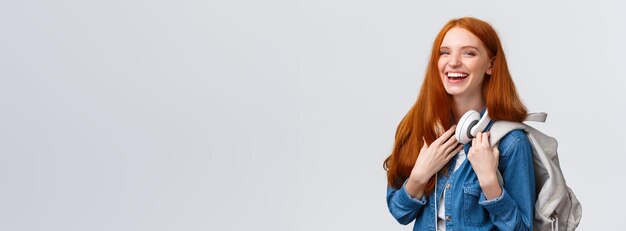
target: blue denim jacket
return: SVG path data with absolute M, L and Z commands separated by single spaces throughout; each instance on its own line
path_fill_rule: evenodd
M 499 144 L 500 156 L 498 168 L 503 177 L 504 183 L 501 196 L 487 201 L 483 193 L 476 175 L 469 160 L 465 160 L 456 171 L 452 172 L 457 158 L 450 159 L 448 175 L 438 174 L 436 188 L 437 196 L 434 191 L 427 197 L 426 195 L 419 199 L 410 197 L 405 190 L 406 180 L 400 189 L 396 189 L 388 186 L 386 199 L 389 210 L 392 215 L 399 223 L 406 225 L 415 220 L 413 230 L 435 230 L 436 216 L 435 203 L 439 203 L 442 192 L 447 188 L 445 198 L 446 230 L 450 231 L 457 230 L 532 230 L 535 196 L 535 182 L 531 144 L 523 130 L 514 130 L 502 138 Z M 471 146 L 471 142 L 463 146 L 467 154 Z M 486 130 L 490 129 L 490 124 Z

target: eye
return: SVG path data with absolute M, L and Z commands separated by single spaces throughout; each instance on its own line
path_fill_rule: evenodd
M 476 55 L 474 52 L 470 51 L 467 51 L 462 54 L 464 55 L 469 56 L 473 56 L 472 57 Z
M 444 50 L 440 51 L 440 55 L 448 55 L 451 53 L 448 51 L 442 51 Z

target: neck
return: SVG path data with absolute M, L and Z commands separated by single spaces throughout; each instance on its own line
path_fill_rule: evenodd
M 463 114 L 470 110 L 474 110 L 480 112 L 481 112 L 484 107 L 485 107 L 485 103 L 481 95 L 476 96 L 472 97 L 467 97 L 453 96 L 454 105 L 454 110 L 453 112 L 455 117 L 456 123 L 463 115 Z

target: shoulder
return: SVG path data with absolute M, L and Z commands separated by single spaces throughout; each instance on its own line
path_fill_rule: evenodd
M 521 129 L 517 129 L 510 132 L 501 139 L 499 143 L 498 148 L 502 156 L 507 157 L 513 155 L 518 152 L 528 152 L 532 153 L 531 144 L 525 131 Z

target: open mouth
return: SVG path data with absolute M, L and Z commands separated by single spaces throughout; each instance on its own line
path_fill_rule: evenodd
M 450 72 L 446 73 L 447 78 L 452 82 L 458 82 L 463 80 L 466 79 L 469 75 L 468 73 L 460 72 Z

